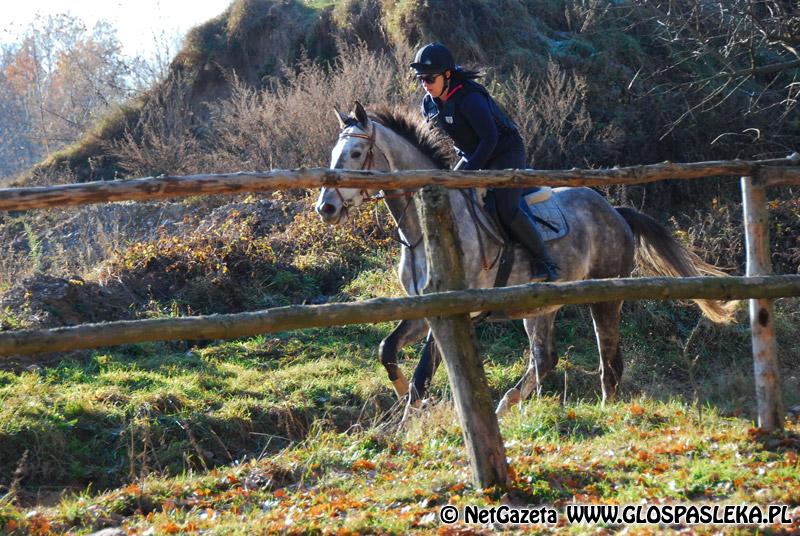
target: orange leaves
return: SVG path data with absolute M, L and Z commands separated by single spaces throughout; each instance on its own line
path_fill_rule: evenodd
M 633 416 L 641 416 L 645 413 L 645 409 L 640 405 L 639 404 L 634 402 L 630 407 L 629 410 Z
M 403 450 L 408 453 L 414 456 L 419 456 L 421 452 L 422 446 L 420 443 L 405 443 L 403 446 Z
M 376 466 L 374 462 L 364 459 L 360 459 L 353 463 L 352 469 L 354 472 L 365 471 L 370 471 L 375 470 Z
M 661 474 L 665 472 L 669 469 L 669 465 L 665 463 L 657 463 L 652 467 L 651 471 L 656 474 Z
M 401 468 L 399 465 L 387 460 L 387 461 L 382 462 L 381 466 L 382 470 L 389 471 L 396 471 L 400 469 Z
M 455 484 L 448 489 L 452 493 L 458 493 L 464 490 L 466 486 L 463 482 L 458 482 L 460 483 Z M 511 475 L 513 471 L 514 471 L 512 467 L 509 467 L 509 476 Z
M 165 524 L 159 527 L 158 533 L 169 534 L 176 534 L 199 532 L 199 527 L 196 523 L 192 522 L 188 522 L 184 525 L 178 524 L 172 521 L 170 521 Z
M 770 435 L 761 428 L 749 428 L 748 431 L 748 436 L 753 440 L 760 440 L 765 436 Z
M 509 480 L 513 483 L 517 483 L 519 480 L 519 475 L 516 470 L 513 466 L 509 464 L 507 469 L 508 471 L 508 476 Z
M 599 497 L 593 494 L 588 494 L 576 493 L 573 498 L 573 502 L 584 504 L 591 504 L 608 503 L 608 498 L 601 501 Z
M 655 448 L 653 452 L 659 455 L 681 455 L 695 450 L 697 448 L 687 439 L 672 444 L 660 445 Z
M 4 76 L 10 85 L 21 96 L 25 95 L 30 89 L 31 85 L 36 78 L 36 74 L 40 67 L 29 46 L 22 47 L 8 62 L 3 72 Z
M 176 534 L 180 533 L 182 529 L 181 526 L 173 522 L 168 522 L 168 523 L 160 527 L 160 531 L 166 534 Z
M 142 492 L 142 490 L 140 486 L 136 484 L 130 484 L 122 489 L 122 494 L 134 495 L 139 496 Z
M 43 536 L 51 534 L 51 522 L 41 514 L 35 511 L 31 511 L 27 516 L 27 528 L 28 534 L 35 536 Z

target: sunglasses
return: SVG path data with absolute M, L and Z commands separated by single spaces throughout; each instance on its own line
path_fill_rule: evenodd
M 437 74 L 433 74 L 417 75 L 416 77 L 419 82 L 429 84 L 433 84 L 435 81 L 437 77 L 442 76 L 440 75 L 442 74 L 438 73 Z

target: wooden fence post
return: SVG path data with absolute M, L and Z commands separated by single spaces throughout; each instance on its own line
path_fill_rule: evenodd
M 477 350 L 476 339 L 473 325 L 467 313 L 448 317 L 433 317 L 427 319 L 431 326 L 436 344 L 442 353 L 461 426 L 475 485 L 484 488 L 495 486 L 505 487 L 508 482 L 508 471 L 504 447 L 482 363 Z M 429 272 L 425 293 L 464 289 L 465 285 L 460 246 L 456 234 L 447 190 L 440 186 L 428 186 L 422 189 L 419 210 L 421 223 L 425 239 L 425 253 Z
M 772 432 L 783 428 L 784 416 L 774 324 L 773 299 L 760 299 L 749 300 L 750 319 L 754 362 L 754 370 L 758 415 L 758 424 L 761 429 Z M 741 177 L 744 213 L 747 263 L 746 276 L 771 275 L 772 271 L 769 248 L 769 234 L 766 189 L 762 182 L 751 177 Z

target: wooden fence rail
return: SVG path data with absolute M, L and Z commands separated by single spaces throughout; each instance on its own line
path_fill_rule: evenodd
M 130 200 L 138 201 L 164 199 L 182 196 L 243 193 L 298 188 L 341 187 L 376 189 L 414 189 L 433 184 L 454 188 L 480 187 L 567 186 L 598 186 L 616 184 L 641 184 L 667 179 L 694 179 L 712 176 L 758 176 L 763 173 L 768 175 L 768 185 L 800 184 L 800 169 L 787 166 L 800 162 L 800 155 L 795 153 L 787 158 L 755 161 L 718 161 L 691 163 L 666 163 L 608 169 L 586 170 L 502 170 L 460 171 L 438 170 L 383 172 L 329 169 L 325 168 L 185 176 L 177 177 L 171 176 L 38 187 L 0 189 L 0 211 L 36 209 Z
M 654 299 L 658 300 L 775 298 L 800 296 L 800 275 L 752 277 L 638 278 L 581 281 L 556 284 L 538 283 L 501 288 L 452 291 L 420 296 L 372 299 L 359 302 L 288 306 L 247 313 L 111 322 L 50 329 L 12 331 L 0 333 L 0 356 L 65 351 L 150 341 L 224 339 L 313 327 L 325 327 L 406 319 L 416 319 L 481 311 L 527 311 L 551 304 L 582 304 L 600 301 Z

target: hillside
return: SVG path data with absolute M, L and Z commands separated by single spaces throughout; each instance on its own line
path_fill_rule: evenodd
M 519 94 L 522 74 L 536 87 L 548 78 L 549 61 L 563 71 L 574 95 L 559 119 L 566 125 L 551 125 L 544 143 L 570 146 L 532 149 L 531 162 L 539 168 L 622 165 L 647 162 L 785 156 L 800 138 L 799 111 L 780 102 L 786 95 L 771 88 L 791 81 L 795 68 L 775 77 L 751 76 L 723 99 L 715 98 L 728 84 L 707 81 L 697 91 L 689 82 L 738 65 L 738 57 L 723 58 L 713 53 L 711 37 L 700 51 L 691 39 L 669 39 L 669 16 L 658 2 L 621 2 L 613 4 L 540 0 L 489 3 L 477 0 L 381 2 L 377 0 L 349 0 L 338 2 L 313 2 L 261 0 L 235 0 L 226 12 L 191 31 L 171 67 L 171 78 L 105 120 L 79 144 L 49 158 L 22 182 L 70 178 L 80 181 L 106 179 L 131 174 L 108 144 L 124 139 L 126 130 L 138 144 L 153 125 L 153 114 L 164 115 L 165 107 L 173 106 L 184 112 L 186 123 L 165 121 L 161 126 L 180 139 L 185 136 L 200 144 L 212 143 L 210 121 L 215 103 L 234 94 L 234 78 L 247 89 L 261 90 L 293 76 L 300 60 L 323 65 L 335 64 L 348 44 L 362 43 L 370 52 L 393 55 L 399 65 L 389 64 L 399 100 L 410 104 L 418 98 L 410 89 L 405 65 L 416 44 L 439 39 L 447 43 L 461 63 L 483 69 L 498 92 L 507 94 L 507 104 L 520 123 L 531 122 L 528 108 L 560 89 L 551 85 L 538 93 Z M 355 93 L 370 106 L 370 78 L 358 81 L 364 90 Z M 773 63 L 781 59 L 766 46 L 759 53 Z M 699 25 L 718 22 L 698 20 L 697 34 L 705 30 Z M 762 106 L 754 108 L 750 102 L 757 95 Z M 680 128 L 671 128 L 681 116 Z M 301 162 L 317 166 L 325 162 Z M 380 78 L 388 73 L 371 73 Z

